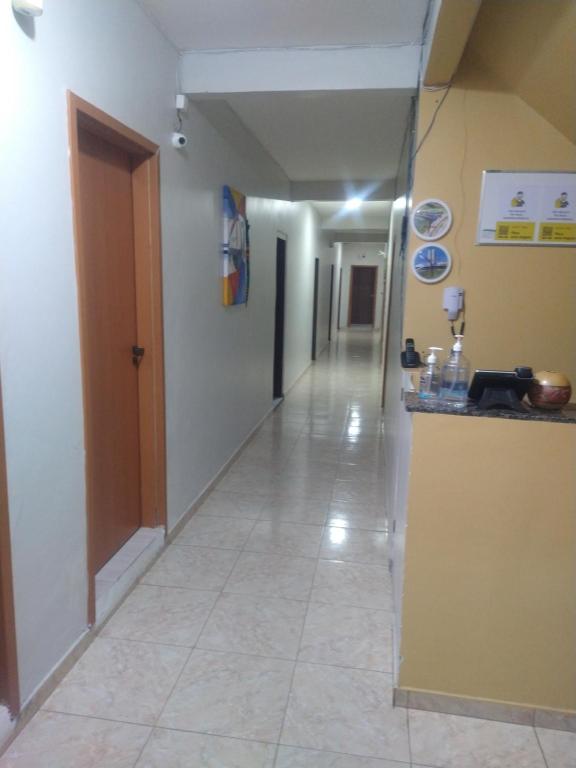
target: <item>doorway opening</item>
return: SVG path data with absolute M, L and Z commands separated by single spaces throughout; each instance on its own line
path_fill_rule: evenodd
M 312 361 L 315 361 L 317 356 L 317 334 L 318 312 L 319 275 L 319 258 L 315 258 L 314 267 L 313 303 L 312 341 L 311 357 Z
M 375 318 L 375 313 L 377 274 L 378 267 L 374 266 L 361 266 L 351 265 L 348 326 L 374 326 Z
M 4 439 L 2 399 L 0 392 L 0 711 L 4 704 L 8 709 L 11 717 L 15 718 L 19 713 L 20 707 L 15 626 L 9 517 L 8 512 L 8 499 Z
M 141 527 L 155 528 L 166 524 L 165 477 L 165 427 L 158 158 L 158 146 L 74 94 L 68 93 L 71 167 L 79 304 L 86 462 L 89 600 L 88 605 L 88 624 L 95 622 L 95 575 Z
M 277 236 L 276 245 L 276 289 L 275 312 L 274 350 L 273 387 L 273 399 L 278 400 L 284 397 L 283 385 L 284 373 L 284 337 L 285 315 L 285 288 L 286 266 L 286 239 Z

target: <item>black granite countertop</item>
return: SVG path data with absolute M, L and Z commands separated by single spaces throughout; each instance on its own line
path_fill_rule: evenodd
M 530 421 L 576 424 L 576 406 L 568 407 L 563 410 L 554 410 L 550 411 L 540 410 L 527 406 L 526 412 L 519 412 L 502 409 L 482 410 L 472 401 L 468 401 L 468 405 L 462 409 L 455 409 L 440 401 L 432 402 L 420 399 L 417 393 L 405 391 L 404 396 L 405 407 L 408 412 L 452 415 L 459 416 L 468 416 Z

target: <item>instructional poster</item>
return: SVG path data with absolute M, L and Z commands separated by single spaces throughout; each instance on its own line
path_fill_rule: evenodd
M 576 246 L 576 172 L 522 172 L 484 171 L 477 238 L 477 244 L 561 246 Z

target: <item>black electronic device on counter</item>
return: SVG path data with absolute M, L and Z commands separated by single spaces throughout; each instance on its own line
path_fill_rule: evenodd
M 401 353 L 401 364 L 403 368 L 419 368 L 422 364 L 420 354 L 415 349 L 415 343 L 413 338 L 407 338 L 405 344 L 405 349 Z
M 483 410 L 496 409 L 502 409 L 523 412 L 528 409 L 521 402 L 533 381 L 533 372 L 530 367 L 520 366 L 511 371 L 479 370 L 475 371 L 468 393 L 468 397 L 477 402 L 478 407 Z

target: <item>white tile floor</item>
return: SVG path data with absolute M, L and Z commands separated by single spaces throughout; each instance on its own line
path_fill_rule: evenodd
M 437 768 L 576 768 L 576 734 L 392 708 L 390 585 L 387 566 L 387 526 L 382 507 L 378 353 L 372 333 L 342 333 L 337 344 L 306 375 L 265 425 L 186 528 L 144 577 L 87 652 L 0 761 L 0 768 L 383 768 L 430 766 Z

